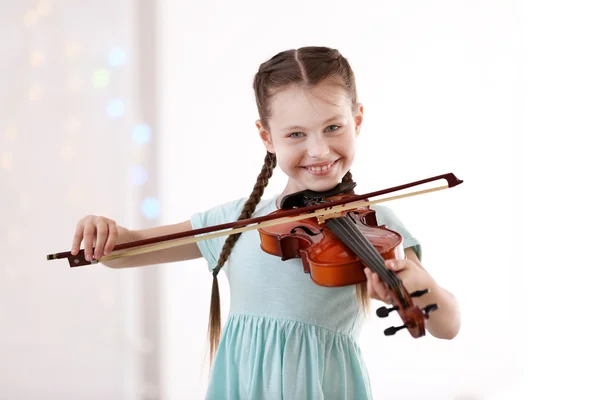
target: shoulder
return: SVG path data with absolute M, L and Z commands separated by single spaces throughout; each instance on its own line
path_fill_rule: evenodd
M 201 220 L 206 222 L 211 221 L 211 226 L 220 222 L 221 223 L 235 221 L 239 215 L 247 199 L 248 198 L 240 198 L 232 200 L 216 205 L 212 206 L 204 210 L 196 212 L 192 216 L 192 223 L 197 223 Z
M 241 197 L 236 199 L 225 202 L 195 213 L 191 217 L 191 222 L 194 228 L 194 229 L 202 227 L 237 221 L 249 197 Z M 273 198 L 269 197 L 270 198 L 263 198 L 256 207 L 253 216 L 259 216 L 265 214 L 271 211 L 271 205 L 274 204 Z
M 404 225 L 399 216 L 390 208 L 386 206 L 380 204 L 376 204 L 369 207 L 374 211 L 375 211 L 377 220 L 380 225 L 386 224 L 401 225 L 404 229 Z
M 249 197 L 241 197 L 211 207 L 193 214 L 190 219 L 193 229 L 198 229 L 237 221 Z M 213 269 L 217 263 L 221 251 L 228 236 L 219 236 L 211 239 L 198 241 L 197 244 L 208 265 L 210 271 Z M 274 207 L 275 202 L 273 197 L 262 198 L 255 210 L 252 216 L 260 216 L 269 213 Z

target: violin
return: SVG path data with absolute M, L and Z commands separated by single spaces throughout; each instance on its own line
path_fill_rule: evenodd
M 283 261 L 293 258 L 301 258 L 304 270 L 317 285 L 331 287 L 354 285 L 366 281 L 365 266 L 374 271 L 387 286 L 392 308 L 381 307 L 376 311 L 379 317 L 387 317 L 391 311 L 397 310 L 405 324 L 399 327 L 391 327 L 384 330 L 384 335 L 392 335 L 401 329 L 407 328 L 411 335 L 416 338 L 425 335 L 425 319 L 438 308 L 436 304 L 429 304 L 421 310 L 412 303 L 412 298 L 421 296 L 429 292 L 429 289 L 422 289 L 409 294 L 399 278 L 385 266 L 385 259 L 404 259 L 402 235 L 377 223 L 375 212 L 368 205 L 341 212 L 336 212 L 323 216 L 311 217 L 298 221 L 288 222 L 265 228 L 258 228 L 262 250 L 272 255 L 281 257 Z M 304 207 L 317 204 L 324 206 L 332 202 L 351 198 L 356 182 L 346 182 L 325 193 L 306 190 L 286 196 L 281 200 L 281 209 L 270 214 L 276 215 L 295 207 Z
M 435 303 L 420 309 L 412 303 L 412 298 L 421 296 L 429 292 L 428 287 L 409 294 L 399 278 L 385 266 L 385 259 L 404 258 L 402 235 L 378 224 L 375 212 L 369 205 L 441 190 L 456 186 L 464 182 L 451 173 L 361 195 L 354 195 L 355 182 L 343 182 L 325 193 L 306 190 L 288 195 L 282 199 L 281 208 L 267 215 L 173 234 L 116 245 L 112 254 L 90 261 L 86 260 L 81 249 L 76 256 L 69 251 L 46 255 L 46 259 L 51 260 L 67 258 L 71 267 L 78 267 L 123 257 L 151 252 L 217 237 L 230 235 L 258 228 L 262 251 L 284 259 L 301 258 L 304 270 L 317 285 L 332 287 L 353 285 L 366 281 L 364 267 L 371 268 L 387 286 L 391 307 L 384 306 L 375 311 L 380 318 L 387 317 L 391 311 L 397 311 L 404 325 L 387 328 L 383 333 L 388 336 L 406 328 L 413 338 L 425 336 L 425 319 L 438 308 Z M 377 200 L 369 200 L 374 197 L 442 179 L 447 181 L 445 185 Z

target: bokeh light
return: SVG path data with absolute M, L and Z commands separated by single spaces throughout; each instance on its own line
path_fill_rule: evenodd
M 143 200 L 141 207 L 142 214 L 145 218 L 150 220 L 155 219 L 159 216 L 160 212 L 160 204 L 158 200 L 154 197 L 148 197 Z
M 109 83 L 110 77 L 110 73 L 107 69 L 101 68 L 97 69 L 93 72 L 92 84 L 93 82 L 93 87 L 97 89 L 102 89 L 107 87 Z
M 119 67 L 125 64 L 126 57 L 126 53 L 125 52 L 122 48 L 118 47 L 113 47 L 115 48 L 110 49 L 108 53 L 108 64 L 113 67 Z
M 44 91 L 42 86 L 38 84 L 35 84 L 30 86 L 28 93 L 28 97 L 30 101 L 35 102 L 40 101 L 43 95 Z
M 132 139 L 134 143 L 140 145 L 148 143 L 150 139 L 151 135 L 151 128 L 146 124 L 140 123 L 133 129 L 132 134 Z
M 141 165 L 134 165 L 131 170 L 130 175 L 132 184 L 137 185 L 142 185 L 146 182 L 148 178 L 148 174 L 145 168 Z
M 29 57 L 30 61 L 30 63 L 33 67 L 37 67 L 42 66 L 45 60 L 44 54 L 40 51 L 34 51 L 32 52 L 31 52 Z
M 0 168 L 5 169 L 12 169 L 13 165 L 13 156 L 11 152 L 5 152 L 0 155 Z
M 109 100 L 107 106 L 107 115 L 112 119 L 116 119 L 122 117 L 124 114 L 125 109 L 125 105 L 123 100 L 118 98 L 117 98 Z

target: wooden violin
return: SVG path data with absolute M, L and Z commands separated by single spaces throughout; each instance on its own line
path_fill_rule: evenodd
M 77 267 L 129 256 L 152 252 L 221 236 L 226 236 L 258 228 L 262 250 L 285 260 L 293 258 L 301 258 L 306 272 L 316 284 L 323 286 L 348 286 L 366 281 L 364 266 L 374 271 L 387 286 L 391 308 L 382 307 L 377 310 L 377 316 L 385 317 L 392 311 L 396 310 L 405 324 L 399 327 L 390 327 L 383 332 L 387 335 L 392 335 L 400 329 L 407 328 L 411 335 L 416 338 L 425 335 L 425 318 L 438 307 L 434 304 L 428 305 L 421 310 L 412 303 L 411 297 L 419 297 L 429 292 L 427 288 L 409 294 L 399 278 L 385 266 L 385 259 L 404 258 L 402 235 L 377 224 L 375 213 L 369 205 L 450 188 L 463 183 L 454 174 L 450 173 L 361 195 L 352 194 L 355 182 L 345 182 L 326 192 L 303 191 L 286 196 L 282 200 L 280 209 L 267 215 L 148 239 L 119 244 L 114 247 L 113 253 L 97 260 L 87 261 L 81 249 L 76 256 L 69 251 L 46 255 L 47 260 L 68 258 L 70 267 Z M 445 185 L 377 200 L 368 200 L 374 197 L 443 179 L 447 181 Z
M 399 278 L 385 266 L 385 259 L 404 259 L 404 253 L 402 244 L 403 238 L 400 234 L 377 223 L 375 212 L 368 205 L 341 212 L 336 212 L 323 216 L 311 217 L 298 221 L 285 222 L 277 225 L 258 229 L 260 236 L 262 250 L 270 254 L 281 257 L 283 261 L 293 258 L 301 258 L 304 268 L 304 272 L 310 274 L 312 280 L 320 286 L 335 287 L 353 285 L 367 280 L 363 267 L 368 267 L 378 275 L 381 281 L 387 285 L 391 308 L 381 307 L 376 311 L 379 317 L 387 317 L 390 311 L 397 310 L 404 324 L 399 327 L 390 327 L 384 331 L 384 335 L 392 335 L 401 329 L 407 328 L 411 335 L 416 338 L 425 335 L 425 319 L 438 308 L 436 304 L 430 304 L 421 310 L 412 303 L 412 297 L 417 297 L 429 293 L 427 288 L 409 294 Z M 325 206 L 330 202 L 352 198 L 351 190 L 357 185 L 353 182 L 345 182 L 324 194 L 308 190 L 285 196 L 281 202 L 281 209 L 270 214 L 280 214 L 291 208 L 311 206 L 317 204 Z

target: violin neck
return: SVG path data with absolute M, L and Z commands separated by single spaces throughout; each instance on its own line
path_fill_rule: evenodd
M 385 266 L 385 260 L 373 245 L 362 233 L 356 225 L 356 223 L 348 214 L 342 217 L 329 219 L 326 222 L 327 227 L 353 252 L 362 260 L 364 264 L 378 275 L 381 280 L 387 284 L 389 288 L 397 293 L 402 293 L 401 287 L 401 282 L 396 275 Z M 400 301 L 405 302 L 404 296 L 400 296 Z

